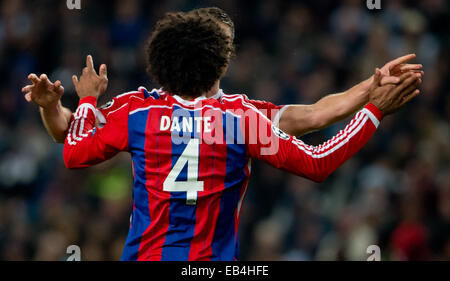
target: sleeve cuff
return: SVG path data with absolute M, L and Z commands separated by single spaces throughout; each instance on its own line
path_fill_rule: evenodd
M 285 106 L 281 106 L 281 107 L 276 114 L 272 119 L 272 124 L 277 127 L 279 127 L 279 122 L 281 118 L 281 116 L 284 112 L 290 105 L 283 105 Z
M 87 104 L 91 104 L 94 108 L 97 106 L 97 98 L 92 96 L 89 96 L 85 97 L 81 99 L 80 98 L 79 105 L 89 103 Z
M 377 108 L 376 106 L 371 103 L 368 103 L 364 108 L 363 110 L 369 117 L 375 126 L 378 127 L 380 122 L 383 118 L 384 115 L 383 115 L 382 111 Z

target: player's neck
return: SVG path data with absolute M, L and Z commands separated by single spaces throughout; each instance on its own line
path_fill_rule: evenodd
M 215 96 L 218 92 L 220 88 L 220 80 L 218 80 L 210 90 L 202 95 L 202 96 L 206 96 L 204 97 L 209 98 Z M 182 99 L 189 100 L 190 100 L 192 99 L 193 98 L 185 95 L 179 95 Z
M 213 87 L 204 95 L 207 98 L 209 98 L 217 94 L 220 88 L 220 80 L 217 80 Z

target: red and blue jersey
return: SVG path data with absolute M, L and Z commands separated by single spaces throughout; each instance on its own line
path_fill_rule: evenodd
M 102 162 L 122 151 L 130 153 L 132 158 L 134 177 L 132 217 L 128 236 L 124 248 L 122 260 L 235 260 L 239 259 L 238 234 L 239 219 L 251 170 L 250 159 L 255 158 L 292 173 L 320 182 L 360 149 L 370 138 L 382 117 L 382 113 L 370 103 L 359 112 L 348 126 L 327 142 L 319 146 L 310 146 L 278 129 L 273 123 L 242 95 L 226 95 L 222 93 L 218 97 L 210 98 L 200 97 L 189 102 L 175 95 L 161 94 L 145 97 L 133 96 L 128 98 L 127 102 L 108 112 L 107 121 L 103 127 L 95 127 L 97 110 L 95 97 L 87 97 L 81 100 L 70 127 L 64 148 L 64 160 L 68 168 L 82 168 Z M 144 94 L 150 94 L 144 89 L 139 89 Z

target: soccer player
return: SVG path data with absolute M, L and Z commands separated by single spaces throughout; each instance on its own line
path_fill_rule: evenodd
M 400 84 L 378 87 L 383 75 L 378 69 L 368 92 L 369 102 L 353 119 L 344 130 L 321 146 L 310 146 L 280 130 L 264 115 L 242 95 L 214 94 L 219 92 L 219 82 L 227 70 L 232 50 L 229 36 L 211 16 L 179 13 L 170 13 L 158 22 L 148 44 L 148 62 L 150 75 L 163 89 L 156 94 L 142 90 L 148 97 L 131 96 L 122 106 L 109 113 L 108 122 L 101 128 L 96 126 L 96 113 L 97 99 L 104 89 L 105 80 L 95 72 L 92 57 L 88 56 L 80 79 L 74 78 L 74 83 L 80 102 L 70 126 L 64 146 L 64 160 L 67 168 L 81 168 L 91 166 L 111 158 L 121 151 L 131 153 L 134 175 L 132 221 L 122 256 L 122 260 L 237 260 L 239 256 L 237 232 L 241 208 L 246 192 L 251 169 L 250 158 L 255 158 L 287 171 L 315 181 L 323 181 L 338 167 L 363 147 L 375 131 L 384 115 L 391 114 L 419 94 L 420 74 L 410 72 L 400 75 Z
M 278 106 L 268 102 L 249 99 L 245 96 L 246 101 L 256 107 L 280 128 L 289 134 L 296 136 L 300 136 L 312 131 L 320 130 L 346 118 L 360 109 L 368 102 L 369 88 L 373 81 L 373 76 L 342 93 L 329 95 L 311 105 L 292 105 Z M 64 92 L 64 89 L 59 81 L 52 83 L 44 73 L 40 77 L 30 73 L 29 78 L 33 84 L 22 89 L 28 102 L 32 101 L 40 106 L 42 119 L 47 130 L 56 142 L 63 143 L 69 128 L 69 124 L 73 117 L 73 112 L 61 105 L 60 99 Z M 407 71 L 423 74 L 421 64 L 405 64 L 410 60 L 414 58 L 415 54 L 409 54 L 389 62 L 380 69 L 383 75 L 381 85 L 399 82 L 399 76 Z M 134 96 L 142 98 L 146 98 L 150 96 L 157 97 L 164 91 L 155 90 L 149 91 L 142 87 L 137 91 L 133 91 L 117 96 L 102 107 L 97 108 L 96 112 L 97 124 L 103 126 L 107 121 L 110 112 L 119 108 Z M 191 14 L 212 16 L 231 39 L 234 40 L 234 24 L 230 17 L 221 9 L 214 7 L 192 10 Z M 102 82 L 102 92 L 106 91 L 108 83 L 106 65 L 102 64 L 100 68 L 100 78 Z M 219 88 L 217 93 L 211 93 L 213 97 L 218 97 L 224 93 Z

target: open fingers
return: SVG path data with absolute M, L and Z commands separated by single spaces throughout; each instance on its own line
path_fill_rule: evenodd
M 63 87 L 61 82 L 58 80 L 54 83 L 53 88 L 53 89 L 57 94 L 61 94 L 61 96 L 64 92 L 64 87 Z
M 402 71 L 417 70 L 422 70 L 423 66 L 422 64 L 404 64 L 400 66 L 400 70 Z
M 389 62 L 388 65 L 389 70 L 393 69 L 396 66 L 400 64 L 402 64 L 416 57 L 416 55 L 414 54 L 408 54 L 401 57 L 395 59 Z
M 43 82 L 46 87 L 51 87 L 52 85 L 52 84 L 48 78 L 46 74 L 42 74 L 40 77 L 41 82 Z
M 416 97 L 420 94 L 420 90 L 419 89 L 415 89 L 413 93 L 406 96 L 405 96 L 401 102 L 401 106 L 402 106 L 410 101 Z
M 373 84 L 377 86 L 379 86 L 382 78 L 382 74 L 380 69 L 378 68 L 376 68 L 375 71 L 375 73 L 373 77 Z
M 73 75 L 72 78 L 73 83 L 76 90 L 78 87 L 78 83 L 79 83 L 78 79 L 76 75 Z
M 415 75 L 413 72 L 407 72 L 405 73 L 404 73 L 399 77 L 400 81 L 400 83 L 404 82 L 407 79 Z
M 99 71 L 99 75 L 103 78 L 106 78 L 107 80 L 107 68 L 106 64 L 102 64 L 100 67 Z
M 394 95 L 397 96 L 410 86 L 415 84 L 419 78 L 417 76 L 413 75 L 408 75 L 410 76 L 394 89 Z
M 419 79 L 414 82 L 414 83 L 410 85 L 406 88 L 398 95 L 398 99 L 401 101 L 406 97 L 415 91 L 419 86 L 421 82 L 420 79 Z
M 86 67 L 87 67 L 89 71 L 93 71 L 95 72 L 94 66 L 93 59 L 91 55 L 88 55 L 86 59 Z
M 36 86 L 32 85 L 28 85 L 24 87 L 23 87 L 21 91 L 23 92 L 21 93 L 27 93 L 31 92 L 34 88 Z
M 28 78 L 33 84 L 36 84 L 40 82 L 40 81 L 37 75 L 33 73 L 29 75 Z
M 424 71 L 420 70 L 409 70 L 409 72 L 416 73 L 416 74 L 420 74 L 422 77 L 424 75 Z
M 384 78 L 383 76 L 380 82 L 380 85 L 383 86 L 389 84 L 397 84 L 401 82 L 399 81 L 401 81 L 399 77 L 393 76 L 385 76 Z
M 28 93 L 24 95 L 24 97 L 27 102 L 31 102 L 32 100 L 31 93 Z

